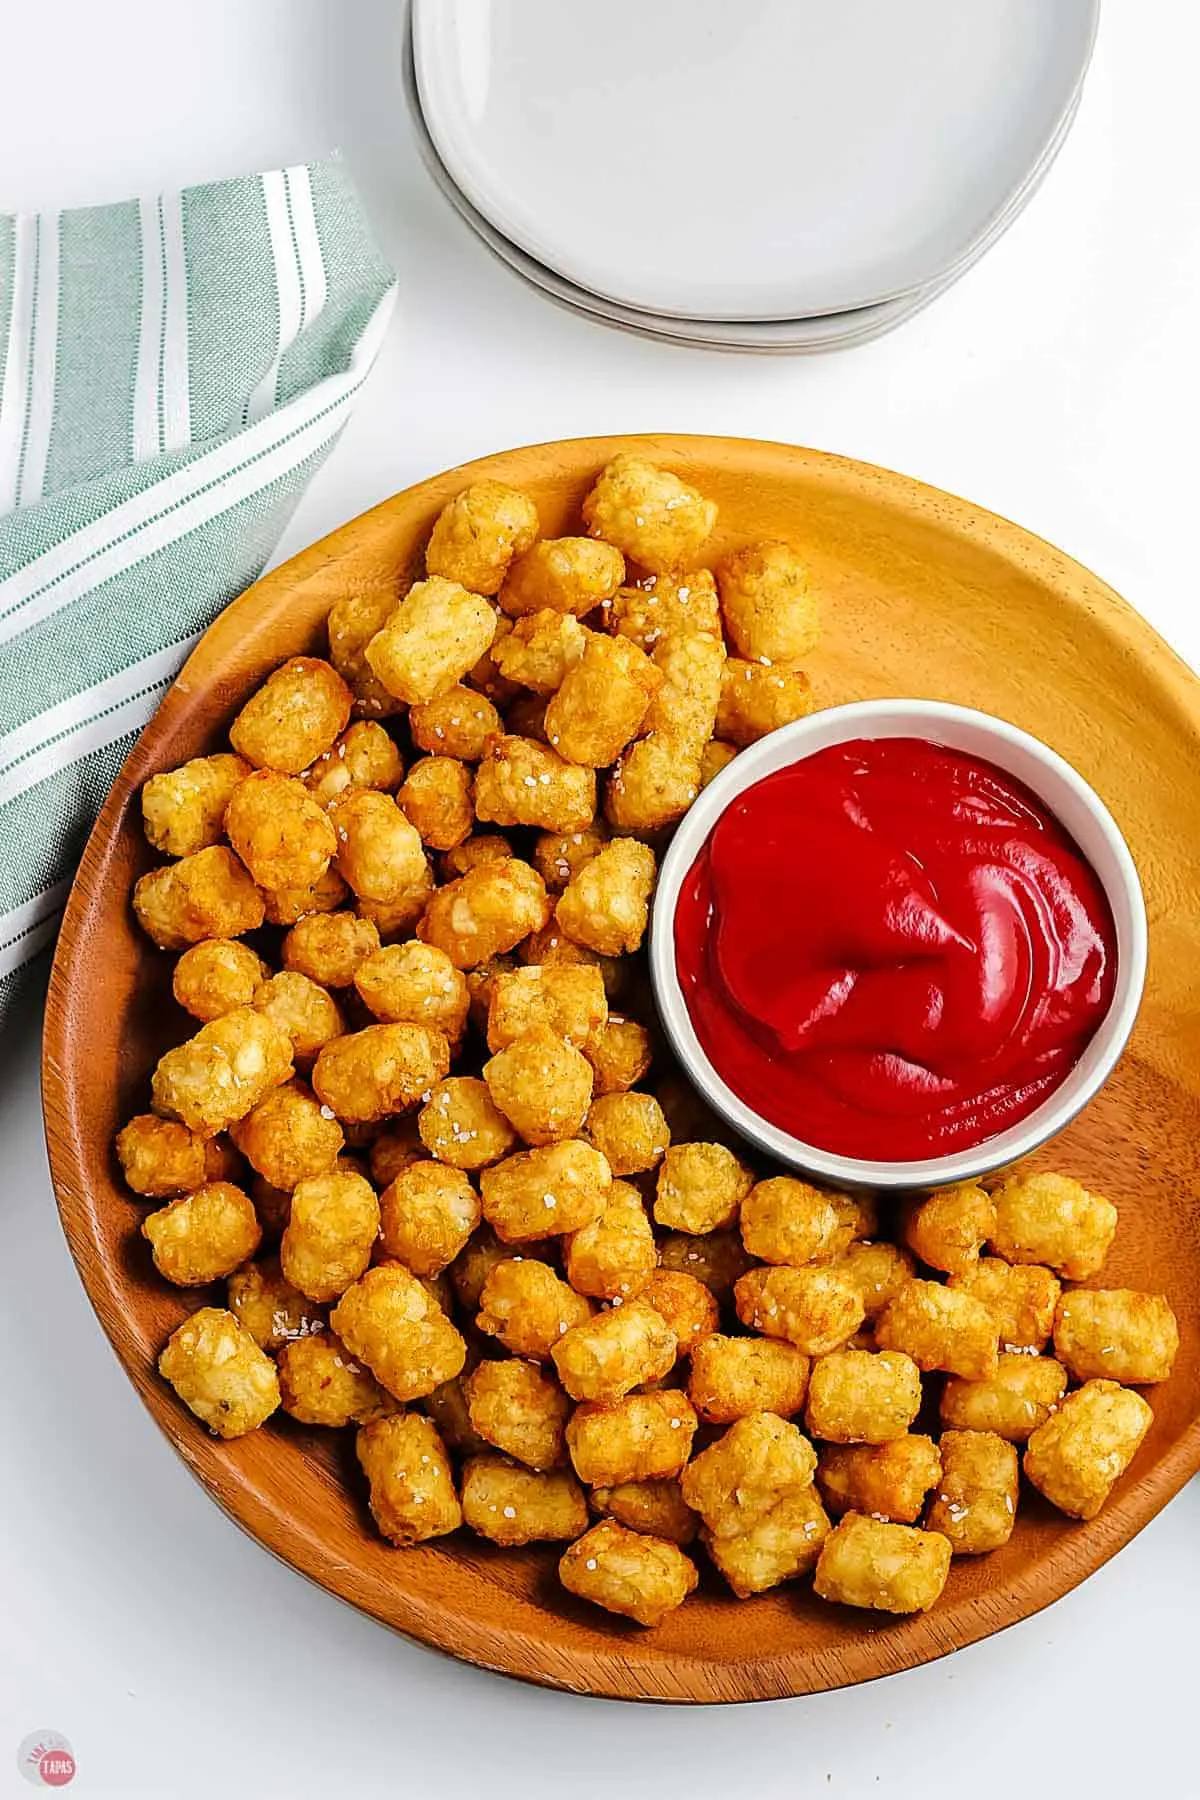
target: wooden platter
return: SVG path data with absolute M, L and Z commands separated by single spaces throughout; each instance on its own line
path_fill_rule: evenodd
M 746 1701 L 832 1689 L 927 1662 L 1029 1615 L 1065 1593 L 1131 1539 L 1200 1465 L 1200 684 L 1143 621 L 1093 574 L 1013 524 L 892 472 L 790 446 L 717 438 L 584 439 L 515 450 L 445 473 L 385 502 L 252 587 L 206 633 L 127 762 L 90 838 L 67 912 L 53 972 L 44 1044 L 44 1101 L 51 1165 L 65 1232 L 94 1307 L 141 1398 L 195 1475 L 233 1519 L 294 1568 L 398 1631 L 488 1668 L 580 1693 L 665 1701 Z M 959 1560 L 933 1613 L 897 1622 L 827 1606 L 794 1586 L 739 1604 L 709 1576 L 699 1595 L 652 1633 L 583 1607 L 556 1585 L 553 1550 L 502 1553 L 467 1537 L 399 1552 L 370 1531 L 349 1443 L 280 1420 L 234 1444 L 212 1440 L 154 1373 L 156 1353 L 184 1313 L 211 1296 L 170 1291 L 155 1276 L 137 1228 L 145 1209 L 122 1189 L 110 1149 L 115 1129 L 146 1102 L 148 1072 L 161 1049 L 189 1030 L 170 997 L 168 962 L 135 930 L 127 902 L 132 881 L 149 863 L 135 797 L 147 776 L 215 746 L 246 695 L 287 655 L 323 649 L 323 618 L 349 587 L 388 585 L 417 557 L 438 508 L 468 480 L 492 476 L 531 491 L 548 535 L 576 529 L 578 503 L 598 467 L 619 449 L 636 448 L 693 481 L 722 508 L 715 551 L 752 537 L 787 536 L 803 548 L 825 600 L 826 637 L 810 668 L 822 704 L 891 694 L 950 700 L 984 708 L 1035 733 L 1073 762 L 1107 802 L 1127 837 L 1144 882 L 1151 934 L 1147 995 L 1131 1045 L 1103 1094 L 1039 1160 L 1086 1179 L 1117 1202 L 1122 1220 L 1104 1282 L 1167 1292 L 1181 1323 L 1182 1347 L 1174 1379 L 1149 1393 L 1156 1421 L 1134 1465 L 1097 1521 L 1072 1525 L 1029 1496 L 1008 1547 L 979 1561 Z

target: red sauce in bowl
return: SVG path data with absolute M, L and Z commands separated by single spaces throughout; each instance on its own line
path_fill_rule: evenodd
M 1030 790 L 985 761 L 917 739 L 879 739 L 836 745 L 765 778 L 730 803 L 681 886 L 675 921 L 676 964 L 683 997 L 702 1047 L 725 1084 L 761 1117 L 823 1150 L 871 1160 L 922 1160 L 972 1148 L 1026 1117 L 1066 1078 L 1110 1007 L 1116 974 L 1116 932 L 1103 887 L 1071 838 Z

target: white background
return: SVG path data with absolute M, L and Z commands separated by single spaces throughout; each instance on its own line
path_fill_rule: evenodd
M 344 150 L 403 283 L 398 322 L 343 441 L 300 508 L 284 549 L 296 549 L 380 498 L 444 466 L 514 443 L 605 431 L 670 430 L 754 435 L 825 447 L 902 469 L 1022 521 L 1106 576 L 1196 665 L 1200 657 L 1195 581 L 1200 230 L 1195 79 L 1200 23 L 1191 0 L 1106 0 L 1097 55 L 1075 131 L 1041 194 L 992 254 L 926 314 L 878 344 L 819 359 L 763 360 L 658 346 L 565 315 L 494 264 L 432 190 L 409 145 L 398 80 L 400 0 L 8 0 L 0 30 L 0 208 L 94 202 Z M 42 1148 L 36 1065 L 38 1018 L 32 1005 L 0 1050 L 0 1794 L 30 1793 L 14 1769 L 17 1742 L 39 1727 L 66 1733 L 80 1762 L 73 1793 L 115 1800 L 209 1796 L 544 1800 L 569 1794 L 777 1800 L 829 1795 L 1008 1800 L 1013 1793 L 1196 1796 L 1194 1619 L 1200 1599 L 1200 1486 L 1194 1484 L 1114 1562 L 1049 1612 L 944 1662 L 855 1691 L 749 1708 L 622 1707 L 545 1693 L 473 1671 L 404 1643 L 278 1566 L 215 1510 L 150 1424 L 94 1322 L 59 1233 Z

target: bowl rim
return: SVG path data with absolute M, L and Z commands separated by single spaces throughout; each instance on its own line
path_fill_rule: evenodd
M 793 1168 L 834 1185 L 890 1191 L 937 1188 L 978 1179 L 1016 1163 L 1063 1130 L 1097 1093 L 1117 1064 L 1132 1031 L 1144 991 L 1149 933 L 1143 893 L 1135 861 L 1109 809 L 1074 766 L 1033 734 L 982 710 L 939 701 L 886 697 L 825 708 L 772 732 L 739 753 L 702 791 L 681 822 L 661 862 L 653 904 L 649 942 L 650 973 L 658 1013 L 672 1049 L 690 1082 L 717 1114 L 754 1148 Z M 773 1124 L 735 1094 L 715 1068 L 700 1043 L 678 980 L 673 927 L 682 883 L 720 818 L 735 799 L 767 776 L 834 745 L 860 738 L 916 737 L 939 743 L 938 729 L 952 737 L 974 736 L 976 744 L 949 743 L 947 747 L 982 757 L 1026 784 L 1057 818 L 1061 807 L 1038 788 L 1038 775 L 1071 800 L 1095 832 L 1107 862 L 1102 868 L 1088 851 L 1083 852 L 1105 890 L 1117 929 L 1117 976 L 1111 1005 L 1084 1051 L 1062 1082 L 1024 1119 L 974 1146 L 941 1156 L 906 1161 L 859 1158 L 828 1151 Z M 1011 760 L 1033 763 L 1037 773 L 1011 767 Z

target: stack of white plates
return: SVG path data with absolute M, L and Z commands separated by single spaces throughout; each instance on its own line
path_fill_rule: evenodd
M 409 98 L 424 158 L 444 194 L 497 256 L 553 298 L 595 318 L 657 337 L 710 347 L 793 352 L 841 347 L 878 336 L 929 303 L 979 258 L 1022 211 L 1058 153 L 1076 111 L 1096 29 L 1100 0 L 606 0 L 596 7 L 567 0 L 413 0 Z

